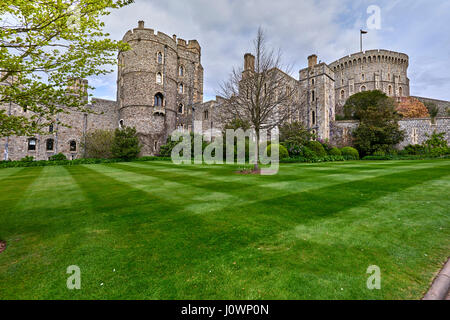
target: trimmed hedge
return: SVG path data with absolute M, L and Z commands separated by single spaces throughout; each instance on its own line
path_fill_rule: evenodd
M 332 162 L 340 162 L 348 160 L 346 157 L 342 156 L 338 156 L 328 155 L 330 156 L 311 158 L 298 157 L 296 158 L 289 158 L 281 160 L 280 163 L 311 163 Z
M 386 155 L 384 156 L 367 156 L 362 159 L 362 160 L 367 161 L 381 161 L 400 160 L 427 160 L 446 159 L 450 159 L 450 155 L 441 156 L 423 155 Z
M 341 150 L 335 147 L 333 148 L 329 151 L 329 155 L 336 156 L 342 156 L 342 154 Z
M 323 146 L 320 142 L 316 141 L 308 141 L 307 145 L 306 143 L 306 147 L 307 147 L 313 151 L 316 155 L 319 158 L 327 156 L 327 152 L 325 150 Z
M 40 161 L 0 161 L 0 168 L 28 167 L 33 167 L 56 166 L 69 166 L 89 164 L 105 164 L 110 163 L 127 162 L 123 159 L 76 159 L 74 160 L 64 160 L 48 161 L 44 160 Z M 140 158 L 134 159 L 130 161 L 136 162 L 157 161 L 171 161 L 171 158 L 157 157 L 144 157 Z
M 279 149 L 279 159 L 281 160 L 289 158 L 289 154 L 286 148 L 282 145 L 278 145 Z M 271 143 L 266 149 L 266 153 L 270 158 L 271 154 L 271 149 L 273 145 Z
M 360 159 L 358 151 L 354 148 L 350 147 L 345 147 L 341 149 L 342 155 L 345 156 L 349 157 L 354 160 L 358 160 Z

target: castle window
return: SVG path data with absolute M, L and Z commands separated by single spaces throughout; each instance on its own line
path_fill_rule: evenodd
M 361 75 L 362 81 L 365 81 L 365 74 L 363 74 Z
M 49 133 L 53 133 L 54 129 L 54 125 L 52 124 L 50 124 L 49 129 Z
M 371 63 L 372 62 L 372 58 L 370 57 L 368 57 L 368 62 Z
M 156 78 L 156 83 L 161 84 L 162 84 L 162 75 L 161 73 L 157 73 Z
M 209 118 L 209 114 L 208 110 L 205 110 L 204 113 L 204 120 L 208 120 Z
M 53 151 L 54 149 L 54 140 L 52 139 L 47 139 L 46 142 L 46 150 L 49 151 Z
M 399 87 L 399 96 L 402 97 L 403 95 L 403 91 L 402 87 Z
M 315 100 L 315 92 L 314 89 L 311 93 L 311 99 L 313 103 Z
M 157 93 L 154 98 L 154 106 L 157 107 L 162 107 L 164 102 L 164 97 L 161 93 Z
M 31 138 L 29 139 L 28 140 L 28 151 L 35 151 L 36 149 L 37 140 L 35 138 Z
M 388 95 L 392 95 L 392 86 L 389 86 L 388 89 Z
M 26 106 L 23 107 L 23 112 L 26 113 L 27 113 L 28 109 L 28 107 Z
M 184 108 L 183 104 L 180 104 L 178 109 L 178 113 L 180 114 L 184 114 Z
M 154 151 L 157 151 L 158 146 L 158 142 L 156 140 L 154 143 Z
M 124 126 L 124 121 L 122 118 L 119 122 L 119 127 L 121 130 Z
M 179 76 L 184 76 L 184 68 L 185 67 L 181 66 L 179 68 Z
M 163 62 L 163 54 L 160 52 L 158 52 L 157 55 L 157 62 L 158 64 L 162 64 Z
M 312 78 L 311 83 L 314 87 L 315 83 L 315 80 L 313 79 Z
M 391 76 L 389 72 L 388 74 L 388 80 L 390 81 L 391 80 Z
M 73 140 L 69 142 L 70 150 L 70 152 L 76 152 L 77 150 L 77 145 L 76 141 Z
M 341 95 L 340 95 L 342 100 L 345 99 L 345 91 L 343 90 L 341 90 Z
M 412 131 L 411 137 L 412 143 L 413 145 L 417 145 L 418 143 L 418 135 L 417 128 L 413 128 Z
M 341 80 L 341 85 L 344 85 L 344 79 Z
M 365 92 L 367 90 L 366 86 L 362 86 L 361 88 L 361 92 Z
M 183 84 L 179 84 L 178 91 L 181 95 L 182 94 L 184 93 L 184 85 Z
M 316 123 L 316 116 L 315 111 L 312 111 L 312 125 L 315 125 Z

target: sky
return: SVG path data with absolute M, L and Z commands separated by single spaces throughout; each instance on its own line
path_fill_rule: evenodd
M 385 0 L 381 1 L 315 0 L 135 0 L 135 3 L 113 12 L 104 18 L 105 30 L 116 40 L 121 40 L 126 31 L 137 27 L 138 20 L 144 20 L 146 27 L 188 40 L 197 39 L 202 47 L 202 64 L 204 68 L 204 101 L 211 100 L 218 94 L 220 83 L 227 79 L 232 69 L 242 67 L 244 53 L 252 51 L 252 43 L 260 26 L 265 31 L 269 46 L 282 51 L 283 64 L 291 66 L 292 74 L 298 80 L 298 71 L 307 66 L 307 57 L 315 52 L 322 62 L 330 63 L 347 55 L 360 51 L 359 30 L 364 29 L 370 32 L 364 37 L 364 50 L 377 49 L 384 49 L 406 53 L 410 58 L 409 74 L 411 95 L 420 96 L 450 101 L 450 0 Z M 115 100 L 116 90 L 116 72 L 105 76 L 89 79 L 90 85 L 95 87 L 94 97 Z M 369 7 L 375 5 L 380 9 L 380 19 L 374 19 L 374 11 L 368 11 Z

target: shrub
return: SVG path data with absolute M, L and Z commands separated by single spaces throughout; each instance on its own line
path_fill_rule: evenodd
M 278 145 L 279 149 L 279 159 L 281 160 L 289 158 L 289 154 L 286 148 L 282 145 Z M 266 149 L 266 152 L 269 157 L 271 156 L 271 150 L 274 145 L 270 144 Z
M 67 160 L 67 158 L 64 154 L 60 153 L 55 155 L 54 155 L 49 158 L 50 161 L 58 161 Z
M 383 157 L 387 154 L 383 151 L 377 151 L 373 153 L 373 156 L 378 157 Z
M 84 150 L 84 158 L 93 159 L 93 158 L 100 159 L 107 159 L 112 158 L 112 154 L 111 150 L 114 138 L 114 131 L 108 130 L 95 130 L 87 133 L 85 137 L 84 141 L 82 141 L 81 146 Z
M 161 146 L 160 149 L 159 155 L 160 157 L 164 157 L 171 158 L 173 148 L 184 141 L 185 137 L 183 136 L 177 141 L 172 141 L 170 136 L 168 139 L 165 145 Z M 198 136 L 191 133 L 190 132 L 191 146 L 191 156 L 193 159 L 195 150 L 194 146 L 195 138 Z M 202 139 L 202 151 L 203 153 L 205 149 L 208 145 L 208 142 L 207 142 Z M 224 147 L 224 158 L 226 155 L 225 144 Z M 248 150 L 248 143 L 246 140 L 246 150 Z M 235 144 L 235 154 L 236 152 L 237 147 Z M 247 153 L 247 157 L 248 159 L 248 155 Z M 180 154 L 181 156 L 181 151 Z
M 342 155 L 350 159 L 357 160 L 359 160 L 359 155 L 358 151 L 355 148 L 351 147 L 345 147 L 341 149 Z
M 438 147 L 430 150 L 429 155 L 432 157 L 439 157 L 444 155 L 449 154 L 449 148 L 445 147 Z
M 402 153 L 408 155 L 416 155 L 425 154 L 426 152 L 426 150 L 424 146 L 420 145 L 413 145 L 409 144 L 411 145 L 406 146 L 403 151 Z
M 320 142 L 316 141 L 309 141 L 306 143 L 306 147 L 307 147 L 314 152 L 317 157 L 325 157 L 327 154 L 323 146 Z
M 342 154 L 341 150 L 335 147 L 333 148 L 329 151 L 329 155 L 334 156 L 342 156 Z
M 111 150 L 114 157 L 122 159 L 129 160 L 136 158 L 140 152 L 141 148 L 137 135 L 136 128 L 126 127 L 122 129 L 116 129 L 114 135 L 113 144 Z
M 34 161 L 34 157 L 32 156 L 27 156 L 23 158 L 19 161 L 22 162 L 32 162 Z
M 304 148 L 303 146 L 301 153 L 301 157 L 307 159 L 313 159 L 317 158 L 317 156 L 315 152 L 314 152 L 309 148 L 305 146 Z

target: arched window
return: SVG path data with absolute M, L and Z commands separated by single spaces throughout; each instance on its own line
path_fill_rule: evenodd
M 312 125 L 315 125 L 316 123 L 316 116 L 315 111 L 312 111 Z
M 119 127 L 120 129 L 124 128 L 124 120 L 122 119 L 120 120 L 119 121 Z
M 179 71 L 178 69 L 179 73 L 179 76 L 184 76 L 184 67 L 183 66 L 179 66 Z
M 403 91 L 402 87 L 399 87 L 399 96 L 402 97 L 403 95 Z
M 36 150 L 36 146 L 37 142 L 36 138 L 32 138 L 28 139 L 28 151 L 34 151 Z
M 184 92 L 184 85 L 181 83 L 180 83 L 178 88 L 178 92 L 181 94 L 185 93 Z
M 161 73 L 157 73 L 156 78 L 156 83 L 158 84 L 162 84 L 162 75 Z
M 69 142 L 70 150 L 70 152 L 76 152 L 77 150 L 77 145 L 76 141 L 73 140 Z
M 365 92 L 367 90 L 366 86 L 361 86 L 361 92 Z
M 313 103 L 315 100 L 315 92 L 313 89 L 311 93 L 311 99 Z
M 184 108 L 183 104 L 180 104 L 178 109 L 178 113 L 180 114 L 184 114 Z
M 392 95 L 392 86 L 389 86 L 388 89 L 388 95 Z
M 204 120 L 208 120 L 209 118 L 209 114 L 208 110 L 205 110 L 204 113 Z
M 46 142 L 46 150 L 49 151 L 53 151 L 54 149 L 54 140 L 52 139 L 47 139 Z
M 49 129 L 49 133 L 53 133 L 54 129 L 54 125 L 52 124 L 50 124 Z
M 365 81 L 365 74 L 362 74 L 361 77 L 362 81 Z
M 154 151 L 157 151 L 158 147 L 158 141 L 155 141 L 154 144 Z
M 314 87 L 315 83 L 315 80 L 313 79 L 312 78 L 311 83 Z
M 341 95 L 340 95 L 342 100 L 345 99 L 345 91 L 343 90 L 341 90 Z
M 163 62 L 163 54 L 160 52 L 158 52 L 157 55 L 157 62 L 158 64 L 162 64 Z
M 157 93 L 154 98 L 154 106 L 157 107 L 162 107 L 164 104 L 164 97 L 161 93 Z

